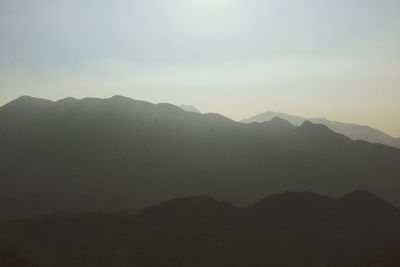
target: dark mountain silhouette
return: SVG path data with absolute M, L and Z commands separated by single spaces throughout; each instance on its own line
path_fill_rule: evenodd
M 268 121 L 275 117 L 278 117 L 288 121 L 292 124 L 296 126 L 300 125 L 307 120 L 313 123 L 318 124 L 322 124 L 326 126 L 333 131 L 344 135 L 349 137 L 354 140 L 362 140 L 367 141 L 373 143 L 378 143 L 400 148 L 400 138 L 394 138 L 383 132 L 372 128 L 367 126 L 359 125 L 355 124 L 332 121 L 322 118 L 306 118 L 298 116 L 295 116 L 284 113 L 279 112 L 267 111 L 267 112 L 256 115 L 248 119 L 242 120 L 242 122 L 246 123 L 257 122 L 261 122 Z
M 191 105 L 181 105 L 180 108 L 188 112 L 202 113 L 197 109 L 197 108 Z
M 225 202 L 206 196 L 195 196 L 185 197 L 166 202 L 144 210 L 135 215 L 124 213 L 111 214 L 91 213 L 84 213 L 80 215 L 57 214 L 40 218 L 0 223 L 0 246 L 15 249 L 30 261 L 42 267 L 63 266 L 87 267 L 119 266 L 183 266 L 187 267 L 198 266 L 224 267 L 282 266 L 288 267 L 323 266 L 339 267 L 356 266 L 371 255 L 377 255 L 384 247 L 393 246 L 400 236 L 400 211 L 392 205 L 365 191 L 358 191 L 339 198 L 332 198 L 306 192 L 287 192 L 265 198 L 253 205 L 240 208 Z M 396 265 L 370 265 L 374 266 L 398 266 Z
M 202 114 L 187 112 L 172 104 L 154 104 L 118 96 L 107 99 L 87 98 L 80 100 L 69 98 L 55 102 L 29 97 L 22 97 L 0 107 L 0 215 L 3 219 L 22 217 L 58 211 L 108 211 L 135 210 L 170 199 L 187 195 L 208 195 L 240 205 L 246 205 L 266 194 L 273 194 L 287 190 L 298 191 L 310 191 L 326 195 L 335 196 L 357 189 L 369 190 L 396 204 L 400 205 L 400 149 L 361 141 L 354 141 L 327 128 L 307 121 L 298 127 L 290 125 L 287 121 L 277 118 L 267 122 L 245 124 L 236 122 L 217 114 Z

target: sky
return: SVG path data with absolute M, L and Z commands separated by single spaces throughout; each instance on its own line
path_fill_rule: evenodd
M 117 94 L 157 103 L 192 104 L 204 112 L 217 112 L 236 120 L 243 119 L 268 110 L 278 111 L 306 117 L 323 117 L 333 120 L 368 125 L 400 138 L 400 0 L 152 0 L 67 0 L 0 0 L 0 106 L 22 95 L 28 95 L 56 100 L 66 97 L 109 97 Z

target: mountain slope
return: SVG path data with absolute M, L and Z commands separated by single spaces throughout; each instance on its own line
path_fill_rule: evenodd
M 297 267 L 314 266 L 328 266 L 337 267 L 354 266 L 371 255 L 377 254 L 384 247 L 392 245 L 400 236 L 400 211 L 390 204 L 367 192 L 360 191 L 338 198 L 332 198 L 305 192 L 287 192 L 265 198 L 253 205 L 242 208 L 204 196 L 194 196 L 175 199 L 144 210 L 135 216 L 126 213 L 108 214 L 85 213 L 81 215 L 56 214 L 40 218 L 0 223 L 0 246 L 12 249 L 40 267 L 55 266 L 97 267 L 108 266 L 120 267 L 125 266 L 197 266 L 234 266 L 238 267 L 273 266 Z M 371 223 L 368 219 L 373 217 L 386 219 L 376 219 Z
M 352 140 L 321 125 L 305 122 L 297 128 L 282 120 L 276 119 L 263 123 L 244 124 L 233 121 L 218 114 L 199 114 L 185 111 L 170 104 L 154 104 L 116 96 L 108 99 L 85 98 L 81 100 L 69 99 L 54 102 L 25 97 L 16 100 L 0 108 L 0 200 L 8 204 L 0 204 L 0 215 L 6 218 L 26 216 L 62 210 L 70 211 L 97 210 L 101 211 L 136 210 L 164 200 L 187 195 L 209 195 L 241 205 L 251 203 L 265 194 L 272 194 L 286 190 L 309 191 L 336 196 L 355 189 L 370 190 L 395 203 L 400 204 L 400 182 L 398 178 L 400 171 L 400 150 L 385 146 Z
M 278 117 L 288 121 L 292 124 L 296 126 L 300 125 L 307 120 L 313 123 L 318 124 L 322 124 L 326 126 L 331 130 L 349 137 L 354 140 L 362 140 L 367 141 L 373 143 L 378 143 L 400 148 L 400 142 L 399 138 L 394 138 L 383 132 L 372 128 L 371 127 L 354 124 L 332 121 L 322 118 L 304 118 L 299 116 L 295 116 L 284 113 L 268 111 L 267 112 L 256 115 L 248 119 L 242 120 L 242 122 L 246 123 L 257 122 L 261 122 L 268 121 L 275 117 Z

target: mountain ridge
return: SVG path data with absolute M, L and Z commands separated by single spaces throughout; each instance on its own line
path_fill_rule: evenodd
M 208 196 L 191 196 L 174 199 L 145 209 L 135 215 L 124 212 L 110 214 L 87 212 L 79 214 L 57 214 L 29 219 L 4 222 L 0 224 L 0 247 L 13 251 L 40 267 L 95 266 L 100 267 L 113 266 L 117 267 L 130 266 L 186 266 L 190 267 L 209 266 L 213 267 L 222 266 L 252 267 L 269 266 L 301 267 L 312 266 L 330 266 L 334 267 L 355 266 L 362 262 L 382 262 L 382 247 L 390 247 L 400 239 L 400 210 L 369 192 L 353 192 L 337 198 L 328 197 L 308 192 L 292 192 L 288 191 L 264 198 L 249 206 L 239 207 Z M 372 225 L 365 216 L 370 208 L 383 205 L 380 215 L 386 220 L 375 220 Z M 343 207 L 343 200 L 358 204 Z M 379 261 L 366 260 L 377 255 Z M 387 257 L 392 260 L 392 249 Z M 363 212 L 359 214 L 358 207 L 362 207 Z
M 323 118 L 305 118 L 300 116 L 296 116 L 280 112 L 268 111 L 267 112 L 261 113 L 247 119 L 242 120 L 240 121 L 244 123 L 257 122 L 269 121 L 272 117 L 279 117 L 288 121 L 294 125 L 297 126 L 301 125 L 304 121 L 309 121 L 318 124 L 322 124 L 334 131 L 349 137 L 354 140 L 361 140 L 368 141 L 372 143 L 379 143 L 400 148 L 400 138 L 396 138 L 389 135 L 381 131 L 365 125 L 361 125 L 352 123 L 345 123 L 341 122 L 333 121 Z
M 397 177 L 400 172 L 400 151 L 395 148 L 364 142 L 356 142 L 323 126 L 307 123 L 302 127 L 295 127 L 280 119 L 275 119 L 271 122 L 248 124 L 236 122 L 219 114 L 202 114 L 187 112 L 172 104 L 156 104 L 118 96 L 108 99 L 89 98 L 48 103 L 27 109 L 21 103 L 20 108 L 0 109 L 0 199 L 11 199 L 9 207 L 3 207 L 6 217 L 2 219 L 48 213 L 56 210 L 75 211 L 83 210 L 112 211 L 131 208 L 137 210 L 155 203 L 183 195 L 208 195 L 240 205 L 247 205 L 266 193 L 272 194 L 286 190 L 309 191 L 326 195 L 337 196 L 352 189 L 367 189 L 400 206 Z

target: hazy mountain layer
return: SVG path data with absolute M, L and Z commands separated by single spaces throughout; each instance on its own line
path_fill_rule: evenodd
M 191 105 L 181 105 L 180 108 L 188 112 L 202 113 L 197 109 L 197 108 Z
M 217 114 L 201 114 L 184 111 L 180 108 L 169 104 L 153 104 L 118 96 L 107 99 L 86 98 L 81 100 L 70 98 L 55 102 L 28 97 L 22 97 L 0 108 L 0 213 L 3 218 L 9 218 L 58 211 L 74 211 L 91 210 L 106 211 L 135 210 L 179 196 L 203 194 L 212 196 L 241 205 L 248 204 L 263 196 L 288 190 L 299 191 L 309 191 L 336 196 L 358 189 L 369 190 L 394 203 L 400 204 L 400 149 L 359 141 L 355 141 L 329 130 L 326 126 L 314 124 L 307 121 L 297 128 L 279 117 L 264 123 L 245 124 L 236 122 Z
M 278 117 L 288 121 L 292 124 L 296 126 L 300 125 L 307 120 L 317 124 L 322 124 L 326 126 L 335 132 L 342 134 L 349 137 L 354 140 L 362 140 L 367 141 L 373 143 L 378 143 L 400 148 L 400 138 L 394 138 L 383 132 L 372 128 L 371 127 L 354 124 L 332 121 L 322 118 L 304 118 L 299 116 L 295 116 L 284 113 L 268 111 L 254 116 L 248 119 L 242 120 L 242 122 L 246 123 L 257 122 L 261 122 L 268 121 L 275 117 Z
M 305 192 L 300 193 L 288 192 L 268 197 L 251 206 L 242 208 L 204 196 L 194 196 L 175 199 L 142 211 L 135 216 L 125 213 L 114 214 L 86 213 L 79 216 L 64 214 L 57 214 L 35 219 L 7 222 L 0 225 L 0 246 L 16 252 L 39 267 L 92 267 L 118 267 L 129 266 L 146 267 L 150 266 L 221 267 L 235 266 L 239 267 L 272 266 L 293 267 L 326 266 L 337 267 L 356 266 L 370 258 L 377 258 L 382 249 L 390 247 L 400 239 L 400 213 L 398 209 L 368 192 L 358 191 L 336 199 Z M 367 265 L 391 267 L 399 265 Z

